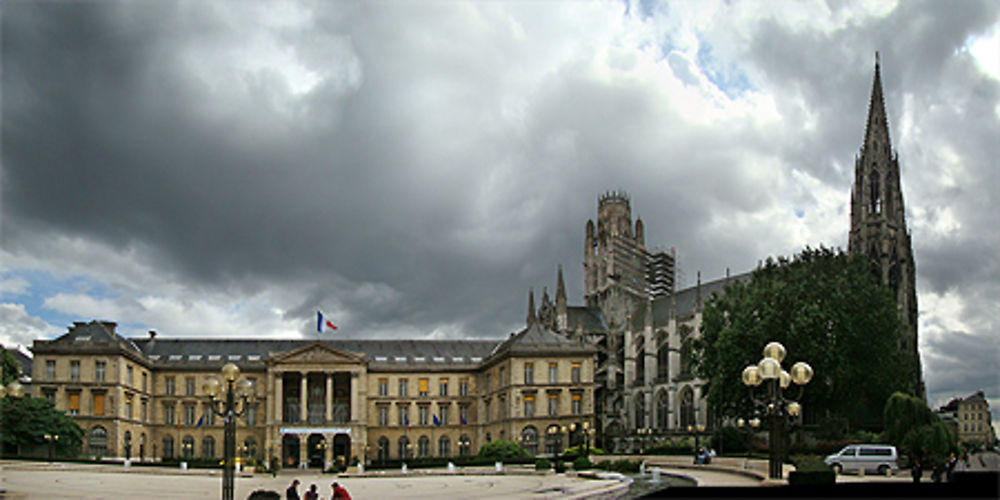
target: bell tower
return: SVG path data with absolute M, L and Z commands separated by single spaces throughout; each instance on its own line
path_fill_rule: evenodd
M 870 258 L 883 284 L 892 288 L 903 328 L 899 349 L 913 357 L 915 370 L 912 386 L 915 395 L 925 398 L 918 349 L 917 326 L 918 322 L 915 286 L 915 266 L 910 235 L 906 223 L 897 152 L 892 149 L 882 90 L 879 56 L 877 52 L 865 135 L 859 153 L 855 160 L 855 177 L 851 193 L 851 219 L 848 248 L 850 253 L 866 255 Z

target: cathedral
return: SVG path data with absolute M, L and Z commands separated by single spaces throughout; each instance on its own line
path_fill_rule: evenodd
M 750 279 L 748 272 L 703 283 L 699 272 L 694 287 L 675 289 L 675 254 L 646 248 L 643 221 L 637 217 L 633 223 L 629 196 L 621 192 L 608 192 L 598 198 L 597 222 L 587 220 L 584 235 L 584 306 L 568 306 L 561 268 L 558 272 L 554 304 L 545 292 L 536 318 L 533 293 L 529 292 L 528 323 L 537 322 L 576 341 L 588 342 L 597 348 L 594 401 L 595 418 L 600 422 L 598 444 L 616 452 L 635 452 L 642 446 L 640 435 L 686 432 L 699 426 L 712 427 L 715 420 L 703 397 L 704 380 L 695 378 L 691 370 L 691 344 L 700 333 L 703 307 L 713 292 L 722 293 L 727 282 Z M 903 327 L 899 348 L 914 358 L 914 377 L 910 384 L 913 393 L 924 397 L 918 349 L 915 268 L 911 240 L 906 224 L 898 158 L 890 143 L 877 53 L 866 129 L 856 166 L 850 202 L 849 252 L 868 255 L 883 283 L 894 291 Z

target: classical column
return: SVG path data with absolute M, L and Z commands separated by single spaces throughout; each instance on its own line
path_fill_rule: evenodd
M 358 379 L 360 374 L 356 371 L 352 371 L 349 382 L 350 386 L 350 421 L 355 422 L 359 419 L 360 413 L 359 414 L 358 393 Z
M 283 423 L 283 412 L 285 403 L 285 399 L 283 393 L 283 372 L 277 372 L 274 378 L 274 383 L 273 396 L 275 400 L 272 406 L 274 410 L 273 417 L 273 421 L 276 423 Z
M 333 373 L 326 373 L 325 415 L 325 421 L 328 423 L 332 421 L 333 393 Z
M 300 387 L 300 423 L 307 423 L 308 419 L 308 410 L 307 405 L 308 401 L 307 394 L 307 390 L 308 372 L 300 372 L 301 380 Z
M 324 440 L 327 446 L 324 452 L 324 470 L 328 469 L 333 463 L 333 444 L 334 436 L 330 435 L 324 435 Z
M 298 434 L 299 442 L 299 467 L 303 468 L 308 466 L 308 451 L 307 447 L 308 443 L 308 435 L 304 434 Z

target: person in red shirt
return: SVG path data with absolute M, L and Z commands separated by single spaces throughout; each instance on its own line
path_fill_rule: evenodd
M 333 482 L 332 487 L 333 491 L 331 499 L 334 500 L 352 500 L 350 495 L 345 488 L 341 486 L 337 482 Z

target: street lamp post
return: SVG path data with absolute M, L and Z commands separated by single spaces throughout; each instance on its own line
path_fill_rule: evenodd
M 60 436 L 56 435 L 45 434 L 43 437 L 47 443 L 48 447 L 48 456 L 50 463 L 53 459 L 53 453 L 54 443 L 58 442 Z
M 224 419 L 224 452 L 222 500 L 233 500 L 234 488 L 236 437 L 236 419 L 244 415 L 248 409 L 253 390 L 253 383 L 246 379 L 241 379 L 237 382 L 239 375 L 239 369 L 234 363 L 228 363 L 221 368 L 221 374 L 226 383 L 225 400 L 217 399 L 221 391 L 221 384 L 214 378 L 207 379 L 203 386 L 203 390 L 208 396 L 211 403 L 210 407 L 213 412 Z M 238 394 L 242 401 L 241 409 L 237 411 L 236 398 Z
M 739 429 L 747 434 L 746 451 L 746 457 L 744 463 L 744 469 L 747 469 L 750 453 L 750 449 L 752 445 L 752 436 L 759 426 L 760 422 L 759 418 L 753 418 L 748 421 L 744 420 L 742 417 L 737 419 L 736 424 Z
M 802 361 L 796 362 L 789 372 L 782 369 L 780 364 L 786 356 L 785 348 L 779 342 L 769 342 L 763 350 L 764 357 L 758 364 L 747 366 L 742 373 L 742 382 L 750 388 L 752 403 L 766 414 L 769 420 L 769 478 L 780 479 L 782 475 L 783 442 L 786 428 L 790 419 L 794 419 L 801 415 L 802 405 L 794 400 L 785 397 L 784 392 L 793 382 L 800 388 L 796 400 L 801 399 L 804 387 L 812 378 L 813 370 L 810 365 Z M 766 384 L 766 393 L 759 398 L 754 395 L 754 388 L 762 384 Z

